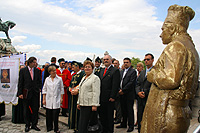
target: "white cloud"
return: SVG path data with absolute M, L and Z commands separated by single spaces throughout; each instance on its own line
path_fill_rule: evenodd
M 41 46 L 40 45 L 32 44 L 30 45 L 23 45 L 25 46 L 16 45 L 15 47 L 18 52 L 26 52 L 30 54 L 36 51 L 36 50 L 41 48 Z
M 11 20 L 17 23 L 16 27 L 11 31 L 16 31 L 15 36 L 12 40 L 14 44 L 23 42 L 27 40 L 31 41 L 31 36 L 42 38 L 49 41 L 55 41 L 59 48 L 61 44 L 66 44 L 67 48 L 67 51 L 51 51 L 45 42 L 40 45 L 33 46 L 29 45 L 21 47 L 20 44 L 16 46 L 17 50 L 22 48 L 22 51 L 27 51 L 31 54 L 35 54 L 35 56 L 40 56 L 40 59 L 45 61 L 49 60 L 52 55 L 59 57 L 63 54 L 66 58 L 70 57 L 70 60 L 83 60 L 88 53 L 90 56 L 91 52 L 82 51 L 74 53 L 75 49 L 70 49 L 70 45 L 81 47 L 90 47 L 93 49 L 97 49 L 101 52 L 107 50 L 114 54 L 113 56 L 120 59 L 126 56 L 133 57 L 140 57 L 142 60 L 145 52 L 150 52 L 154 54 L 156 59 L 160 54 L 164 47 L 159 36 L 161 32 L 160 27 L 161 29 L 162 22 L 157 20 L 155 9 L 157 8 L 149 4 L 144 0 L 121 0 L 77 0 L 79 1 L 74 0 L 70 1 L 62 0 L 54 2 L 53 0 L 43 4 L 43 0 L 20 0 L 15 1 L 11 0 L 7 0 L 5 1 L 0 1 L 0 11 L 2 14 L 3 21 L 12 19 Z M 199 44 L 199 31 L 190 31 L 198 50 L 200 50 Z M 62 6 L 56 5 L 56 3 L 62 3 Z M 82 57 L 73 56 L 75 53 Z M 27 33 L 29 37 L 22 36 Z M 46 51 L 40 49 L 41 47 L 46 49 Z M 136 51 L 141 51 L 139 55 Z M 49 57 L 43 55 L 45 53 Z
M 12 43 L 15 44 L 21 43 L 26 39 L 28 38 L 25 36 L 14 36 L 12 39 Z
M 199 46 L 200 39 L 199 37 L 200 33 L 200 29 L 196 30 L 189 30 L 188 32 L 192 38 L 193 41 L 195 45 L 195 47 L 199 53 L 200 51 L 200 44 Z
M 75 25 L 71 25 L 68 23 L 67 23 L 62 26 L 68 30 L 68 31 L 73 32 L 84 34 L 88 34 L 86 33 L 88 32 L 86 27 L 79 26 Z
M 81 6 L 93 7 L 88 12 L 87 10 L 87 14 L 81 15 L 75 14 L 75 13 L 64 8 L 53 5 L 46 4 L 42 3 L 42 0 L 37 0 L 29 2 L 28 3 L 23 0 L 13 1 L 8 0 L 8 2 L 0 3 L 4 5 L 9 7 L 11 11 L 15 9 L 18 11 L 12 12 L 14 19 L 18 20 L 15 30 L 37 36 L 40 36 L 49 40 L 55 40 L 61 42 L 66 42 L 73 45 L 85 45 L 99 48 L 103 49 L 107 46 L 110 50 L 114 45 L 116 50 L 122 50 L 124 45 L 135 47 L 135 43 L 131 41 L 133 37 L 137 37 L 138 34 L 144 41 L 148 36 L 155 38 L 161 27 L 161 22 L 158 21 L 153 17 L 154 13 L 155 7 L 149 5 L 143 0 L 140 1 L 136 0 L 127 0 L 125 3 L 124 0 L 108 0 L 103 3 L 100 1 L 94 2 L 90 0 L 82 0 L 77 3 L 73 1 L 76 7 L 79 3 L 86 4 Z M 54 33 L 60 33 L 53 37 Z M 144 34 L 148 35 L 142 37 L 140 36 Z M 27 3 L 23 5 L 18 3 Z M 125 39 L 126 43 L 123 43 Z M 10 4 L 9 6 L 5 4 Z M 19 17 L 14 17 L 15 15 Z

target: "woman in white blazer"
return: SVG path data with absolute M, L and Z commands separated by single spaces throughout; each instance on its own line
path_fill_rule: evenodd
M 54 123 L 54 132 L 55 132 L 59 133 L 60 131 L 58 129 L 58 119 L 60 110 L 60 106 L 63 100 L 64 88 L 62 78 L 56 75 L 56 68 L 55 66 L 50 66 L 48 69 L 49 74 L 50 72 L 50 76 L 45 79 L 45 81 L 42 92 L 43 96 L 43 105 L 46 105 L 46 122 L 47 132 L 51 131 L 53 128 L 53 121 Z
M 97 111 L 97 107 L 101 105 L 99 104 L 100 90 L 100 81 L 99 77 L 94 74 L 93 75 L 94 64 L 90 61 L 86 60 L 83 65 L 86 76 L 84 76 L 79 84 L 79 94 L 77 104 L 77 108 L 80 109 L 79 127 L 79 133 L 87 133 L 88 131 L 88 126 L 91 115 L 93 115 L 94 112 Z

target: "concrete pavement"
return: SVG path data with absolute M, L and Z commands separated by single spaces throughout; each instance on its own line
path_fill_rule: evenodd
M 25 126 L 25 124 L 15 124 L 11 122 L 12 114 L 12 105 L 6 105 L 6 115 L 4 116 L 2 116 L 2 121 L 0 121 L 0 133 L 19 133 L 24 132 Z M 33 133 L 42 133 L 46 132 L 46 124 L 45 111 L 44 109 L 40 109 L 39 111 L 40 113 L 39 117 L 40 117 L 38 124 L 38 126 L 41 130 L 42 131 L 38 132 L 32 129 L 28 132 Z M 73 133 L 73 130 L 69 130 L 67 126 L 68 117 L 59 116 L 59 128 L 61 132 L 62 133 Z M 191 120 L 191 124 L 190 127 L 188 131 L 188 133 L 193 133 L 193 131 L 197 128 L 199 124 L 196 117 Z M 116 133 L 125 133 L 127 129 L 116 129 L 115 127 L 114 131 Z M 131 133 L 137 133 L 137 129 L 136 129 Z M 49 132 L 52 133 L 53 133 L 53 131 Z M 116 127 L 117 125 L 114 126 Z

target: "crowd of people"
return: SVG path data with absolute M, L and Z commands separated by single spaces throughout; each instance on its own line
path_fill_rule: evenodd
M 74 132 L 84 133 L 89 132 L 114 132 L 114 124 L 120 124 L 115 128 L 126 128 L 128 127 L 127 132 L 131 132 L 134 130 L 134 126 L 138 126 L 138 132 L 140 131 L 142 116 L 149 91 L 151 83 L 146 80 L 146 74 L 153 66 L 154 56 L 150 53 L 145 55 L 144 62 L 148 69 L 143 70 L 145 65 L 141 62 L 137 63 L 137 68 L 133 68 L 131 64 L 131 59 L 127 57 L 123 59 L 123 63 L 120 68 L 119 60 L 113 58 L 109 55 L 105 55 L 101 60 L 98 56 L 94 62 L 88 57 L 86 59 L 83 63 L 75 61 L 67 61 L 63 58 L 58 60 L 59 66 L 56 65 L 56 57 L 51 57 L 51 63 L 46 62 L 40 69 L 38 66 L 36 57 L 30 57 L 25 63 L 25 65 L 21 65 L 20 68 L 18 84 L 18 91 L 17 95 L 19 98 L 18 105 L 13 107 L 12 123 L 25 123 L 25 132 L 27 132 L 31 129 L 35 129 L 36 131 L 40 131 L 40 129 L 37 125 L 38 121 L 38 113 L 39 107 L 46 108 L 46 124 L 47 132 L 54 130 L 54 132 L 59 132 L 58 121 L 59 114 L 65 117 L 68 117 L 68 125 L 69 129 L 74 129 Z M 137 102 L 137 120 L 134 119 L 134 112 L 133 108 L 135 99 Z M 116 113 L 114 115 L 114 109 Z
M 131 64 L 131 59 L 127 57 L 123 59 L 123 64 L 120 69 L 118 60 L 114 59 L 107 53 L 102 60 L 97 56 L 94 64 L 89 57 L 82 63 L 76 61 L 68 62 L 62 58 L 58 60 L 59 66 L 56 65 L 57 61 L 55 56 L 51 58 L 51 64 L 47 62 L 41 70 L 37 65 L 37 59 L 34 57 L 30 57 L 25 64 L 25 67 L 21 66 L 18 83 L 18 91 L 17 95 L 19 99 L 18 105 L 13 107 L 13 114 L 12 121 L 15 123 L 25 123 L 25 132 L 29 132 L 30 128 L 40 132 L 40 128 L 37 125 L 38 121 L 39 99 L 41 91 L 41 106 L 46 109 L 46 126 L 48 131 L 60 132 L 58 126 L 58 121 L 59 113 L 68 118 L 68 127 L 76 132 L 83 133 L 91 132 L 114 133 L 114 124 L 119 124 L 115 128 L 128 128 L 126 132 L 132 132 L 135 125 L 138 125 L 138 132 L 159 132 L 163 133 L 174 132 L 186 132 L 190 124 L 190 117 L 191 111 L 188 106 L 189 100 L 193 98 L 198 84 L 199 66 L 199 57 L 191 38 L 187 32 L 189 21 L 193 19 L 194 15 L 194 11 L 190 8 L 176 5 L 173 5 L 168 8 L 169 13 L 162 27 L 162 32 L 161 37 L 164 44 L 168 44 L 155 65 L 153 67 L 154 57 L 150 52 L 144 56 L 145 70 L 143 62 L 139 62 L 134 69 Z M 0 116 L 5 115 L 5 106 L 2 102 L 0 105 Z M 135 102 L 136 99 L 137 109 L 137 120 L 135 120 L 133 107 Z M 5 70 L 3 82 L 9 82 L 6 78 L 7 73 Z M 18 117 L 23 115 L 24 119 Z M 116 113 L 114 114 L 114 109 Z

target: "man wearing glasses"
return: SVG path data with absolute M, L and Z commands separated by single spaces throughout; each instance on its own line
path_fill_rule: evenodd
M 138 78 L 137 77 L 136 93 L 138 96 L 138 110 L 137 114 L 138 126 L 138 132 L 140 132 L 142 118 L 144 110 L 147 100 L 151 85 L 151 83 L 147 81 L 147 72 L 149 72 L 153 66 L 154 58 L 154 56 L 150 53 L 149 53 L 145 55 L 144 61 L 146 66 L 146 70 L 141 71 L 141 72 Z

